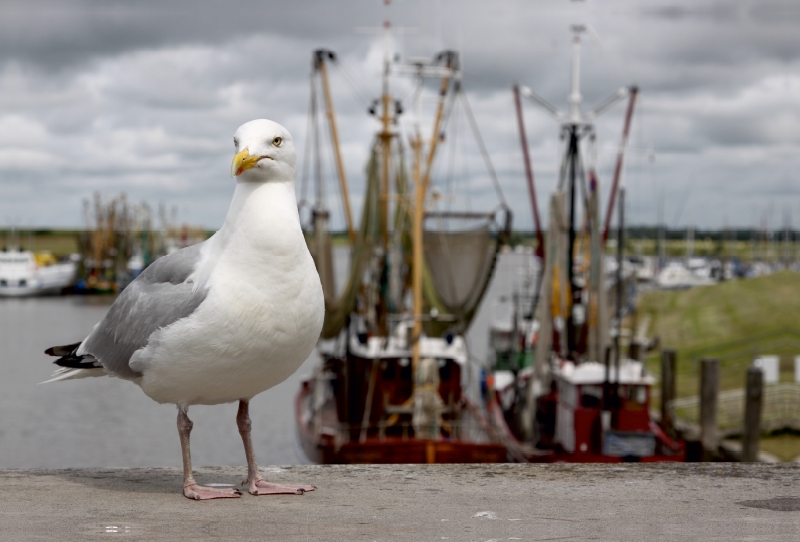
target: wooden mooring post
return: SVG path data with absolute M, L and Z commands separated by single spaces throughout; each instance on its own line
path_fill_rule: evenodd
M 643 350 L 642 345 L 637 339 L 632 339 L 629 345 L 629 358 L 636 361 L 643 361 Z
M 764 378 L 762 369 L 757 367 L 752 367 L 747 371 L 746 383 L 745 404 L 744 431 L 742 441 L 742 450 L 741 461 L 746 462 L 753 462 L 758 460 L 759 447 L 761 430 L 761 418 L 763 402 L 763 382 Z
M 712 461 L 719 456 L 719 442 L 717 422 L 719 383 L 719 359 L 702 359 L 700 363 L 701 374 L 700 383 L 700 419 L 701 443 L 703 451 L 703 461 Z
M 674 422 L 674 408 L 672 403 L 676 396 L 676 350 L 666 349 L 662 352 L 661 381 L 661 425 L 666 434 L 673 438 L 675 437 Z

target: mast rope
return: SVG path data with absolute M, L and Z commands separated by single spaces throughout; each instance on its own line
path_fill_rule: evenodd
M 353 74 L 350 71 L 345 64 L 339 61 L 338 57 L 335 57 L 332 62 L 336 66 L 337 66 L 343 78 L 355 96 L 356 100 L 360 103 L 371 103 L 372 101 L 371 94 L 363 84 L 359 83 L 358 78 Z
M 312 132 L 315 128 L 315 124 L 312 119 L 316 114 L 316 99 L 314 71 L 312 70 L 310 77 L 310 84 L 311 88 L 307 119 L 306 136 L 304 144 L 300 183 L 300 201 L 298 205 L 301 208 L 308 204 L 307 198 L 308 186 L 308 175 L 310 156 L 312 144 L 309 143 L 313 140 L 311 136 Z
M 492 162 L 479 131 L 474 117 L 465 94 L 459 85 L 457 92 L 460 96 L 471 127 L 475 138 L 480 150 L 488 170 L 498 198 L 502 204 L 507 205 Z

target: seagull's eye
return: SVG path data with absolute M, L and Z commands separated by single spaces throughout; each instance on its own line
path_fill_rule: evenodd
M 272 145 L 276 147 L 279 147 L 282 143 L 282 139 L 280 136 L 276 136 L 272 141 Z
M 238 141 L 235 137 L 233 140 L 235 148 L 236 147 L 238 147 Z

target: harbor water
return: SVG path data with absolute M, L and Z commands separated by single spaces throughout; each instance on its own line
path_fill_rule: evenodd
M 181 458 L 176 423 L 176 408 L 172 405 L 159 405 L 150 399 L 133 383 L 113 378 L 92 378 L 48 384 L 39 384 L 49 378 L 55 367 L 43 352 L 49 346 L 74 343 L 85 337 L 108 310 L 113 298 L 100 296 L 88 297 L 69 296 L 14 299 L 0 299 L 0 336 L 3 346 L 0 367 L 0 468 L 38 468 L 180 466 Z M 259 464 L 296 464 L 301 460 L 295 450 L 294 398 L 303 377 L 310 374 L 318 358 L 313 353 L 299 370 L 283 383 L 253 399 L 251 406 L 254 443 Z M 235 421 L 236 404 L 213 406 L 193 406 L 189 414 L 195 425 L 192 434 L 192 455 L 194 465 L 243 465 L 246 461 Z M 467 337 L 471 355 L 476 363 L 485 359 L 487 351 L 488 328 L 493 317 L 496 298 L 511 294 L 520 283 L 521 271 L 532 258 L 529 254 L 507 253 L 499 256 L 494 276 Z M 346 251 L 337 250 L 337 276 L 343 276 L 347 261 Z

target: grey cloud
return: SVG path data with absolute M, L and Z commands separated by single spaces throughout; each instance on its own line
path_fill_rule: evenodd
M 306 145 L 306 116 L 311 50 L 324 45 L 337 51 L 350 74 L 364 81 L 367 95 L 378 95 L 379 39 L 353 33 L 354 27 L 379 25 L 385 14 L 380 2 L 235 2 L 209 1 L 125 2 L 66 0 L 59 2 L 3 2 L 0 15 L 0 217 L 21 212 L 43 224 L 74 226 L 80 218 L 80 200 L 98 189 L 108 194 L 126 190 L 130 199 L 180 203 L 184 219 L 214 227 L 222 222 L 232 187 L 226 171 L 232 148 L 230 136 L 238 124 L 256 117 L 276 118 L 294 133 L 301 153 Z M 583 49 L 582 91 L 587 104 L 595 103 L 625 84 L 638 83 L 642 90 L 627 166 L 633 220 L 655 221 L 657 194 L 664 190 L 668 217 L 690 186 L 697 210 L 714 201 L 707 213 L 686 213 L 683 219 L 718 227 L 723 209 L 732 217 L 749 217 L 751 205 L 766 205 L 776 194 L 795 195 L 788 172 L 797 170 L 800 161 L 790 149 L 800 143 L 796 115 L 800 67 L 793 25 L 781 22 L 795 16 L 781 4 L 678 2 L 668 9 L 643 12 L 636 1 L 565 3 L 514 1 L 489 4 L 472 0 L 436 3 L 412 0 L 395 2 L 391 9 L 394 24 L 420 28 L 420 35 L 403 38 L 403 51 L 407 56 L 427 54 L 446 47 L 462 50 L 465 87 L 519 227 L 532 225 L 509 87 L 521 81 L 565 110 L 569 74 L 570 22 L 589 22 L 601 36 L 602 50 L 588 40 Z M 335 68 L 331 75 L 348 174 L 354 194 L 364 187 L 364 166 L 376 122 L 365 114 L 366 105 Z M 525 108 L 541 210 L 554 185 L 561 150 L 556 122 L 530 105 Z M 474 208 L 494 206 L 495 198 L 477 149 L 465 141 L 454 178 Z M 598 120 L 598 172 L 604 192 L 609 184 L 624 111 L 622 103 Z M 333 184 L 327 186 L 336 223 L 341 223 L 340 203 Z M 654 147 L 656 163 L 644 165 L 635 148 Z M 764 83 L 786 77 L 786 88 Z M 328 155 L 325 174 L 332 180 L 332 163 Z M 449 141 L 439 158 L 448 159 Z
M 740 19 L 742 10 L 739 5 L 727 3 L 717 3 L 708 6 L 669 5 L 642 8 L 642 13 L 647 16 L 676 21 L 680 21 L 688 19 L 707 19 L 716 22 L 730 22 Z

